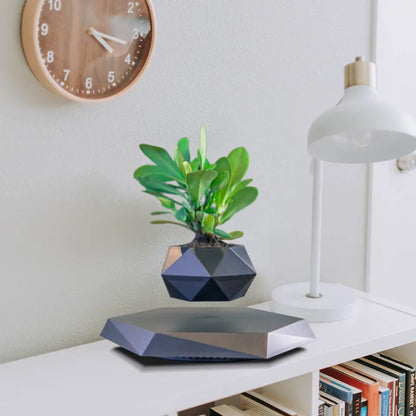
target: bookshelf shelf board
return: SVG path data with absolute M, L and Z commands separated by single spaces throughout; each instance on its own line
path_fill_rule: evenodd
M 411 311 L 405 311 L 359 292 L 359 316 L 347 321 L 311 325 L 318 339 L 301 350 L 290 353 L 267 362 L 201 363 L 146 363 L 141 359 L 123 353 L 108 341 L 102 341 L 0 365 L 0 413 L 10 416 L 28 414 L 58 415 L 65 416 L 96 414 L 113 416 L 117 415 L 170 416 L 181 410 L 229 396 L 317 371 L 322 368 L 372 353 L 416 342 L 416 315 Z M 258 308 L 267 309 L 268 304 L 263 304 Z

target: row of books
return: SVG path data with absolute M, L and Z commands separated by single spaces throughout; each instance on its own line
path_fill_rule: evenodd
M 352 361 L 321 370 L 320 377 L 320 395 L 319 416 L 415 416 L 415 367 L 396 360 L 384 354 L 374 354 Z
M 283 406 L 279 403 L 272 396 L 253 391 L 243 392 L 240 396 L 241 402 L 241 410 L 233 405 L 225 405 L 225 404 L 211 408 L 210 412 L 210 416 L 239 416 L 243 415 L 258 416 L 297 416 L 296 412 Z

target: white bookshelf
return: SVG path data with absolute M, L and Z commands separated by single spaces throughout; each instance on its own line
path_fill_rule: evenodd
M 337 323 L 311 324 L 318 339 L 302 350 L 294 352 L 268 362 L 248 362 L 192 364 L 143 365 L 140 361 L 121 353 L 109 341 L 102 341 L 14 362 L 0 365 L 0 415 L 15 416 L 31 415 L 124 416 L 176 416 L 177 412 L 209 402 L 234 402 L 233 397 L 243 391 L 260 388 L 271 391 L 285 405 L 294 409 L 302 416 L 315 416 L 317 412 L 319 369 L 379 351 L 387 351 L 397 358 L 416 364 L 416 313 L 370 297 L 358 291 L 360 312 L 357 318 Z

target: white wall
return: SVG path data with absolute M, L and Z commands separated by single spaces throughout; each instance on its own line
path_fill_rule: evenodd
M 371 249 L 370 288 L 372 293 L 414 307 L 416 284 L 414 271 L 416 254 L 415 236 L 416 232 L 416 172 L 400 173 L 396 167 L 396 161 L 374 164 L 372 227 Z M 411 0 L 379 0 L 377 57 L 379 80 L 379 89 L 384 98 L 399 106 L 416 117 L 416 51 L 414 45 L 416 34 L 414 19 L 416 12 L 416 3 Z
M 133 170 L 145 161 L 137 149 L 140 141 L 171 147 L 181 136 L 190 134 L 195 148 L 199 126 L 204 123 L 208 130 L 211 159 L 215 159 L 236 146 L 246 145 L 252 157 L 250 174 L 261 191 L 257 204 L 234 219 L 229 229 L 236 227 L 247 232 L 244 241 L 258 270 L 258 276 L 247 297 L 232 304 L 248 304 L 267 299 L 275 286 L 284 282 L 308 279 L 310 239 L 311 191 L 310 161 L 306 151 L 306 134 L 308 126 L 319 113 L 336 103 L 342 94 L 343 66 L 357 55 L 370 55 L 371 0 L 195 0 L 153 0 L 158 24 L 156 49 L 150 66 L 139 84 L 127 95 L 109 104 L 88 106 L 70 103 L 50 93 L 35 80 L 26 64 L 20 48 L 19 29 L 23 0 L 1 0 L 0 5 L 0 192 L 0 362 L 96 340 L 107 317 L 165 305 L 184 305 L 168 298 L 160 277 L 160 271 L 168 245 L 189 241 L 192 236 L 178 229 L 150 226 L 148 213 L 158 206 L 132 179 Z M 323 275 L 327 280 L 341 281 L 362 288 L 364 267 L 365 195 L 366 178 L 364 167 L 326 166 Z

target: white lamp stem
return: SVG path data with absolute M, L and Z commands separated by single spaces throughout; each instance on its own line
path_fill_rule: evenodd
M 304 318 L 310 322 L 333 322 L 353 317 L 356 314 L 357 308 L 356 298 L 352 291 L 341 285 L 330 283 L 320 283 L 321 246 L 322 226 L 322 206 L 323 184 L 323 160 L 313 159 L 313 192 L 312 225 L 311 264 L 309 282 L 291 283 L 276 288 L 272 293 L 272 305 L 273 311 L 287 315 L 291 315 Z M 323 295 L 319 292 L 322 287 Z
M 322 296 L 320 293 L 320 271 L 322 224 L 322 201 L 323 179 L 323 163 L 321 160 L 313 159 L 313 196 L 312 219 L 312 233 L 311 256 L 311 263 L 310 290 L 307 296 L 313 298 L 318 298 Z

